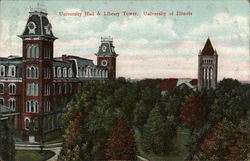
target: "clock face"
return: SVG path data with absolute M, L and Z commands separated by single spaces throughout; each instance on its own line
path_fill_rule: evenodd
M 29 22 L 28 24 L 28 28 L 31 30 L 35 28 L 35 26 L 34 22 Z
M 101 63 L 102 66 L 107 66 L 108 65 L 108 61 L 106 60 L 102 60 Z
M 102 46 L 102 51 L 105 52 L 106 50 L 106 46 Z

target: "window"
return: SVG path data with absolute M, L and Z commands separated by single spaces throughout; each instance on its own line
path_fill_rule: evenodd
M 25 129 L 29 130 L 30 126 L 30 119 L 26 117 L 24 120 L 25 124 Z
M 50 78 L 51 76 L 51 72 L 50 68 L 46 67 L 44 70 L 44 78 Z
M 26 112 L 37 113 L 38 111 L 38 101 L 34 100 L 30 100 L 26 102 Z
M 26 91 L 27 95 L 38 96 L 38 93 L 39 89 L 38 88 L 38 84 L 36 83 L 28 83 L 26 89 Z
M 72 69 L 70 67 L 68 70 L 68 75 L 69 77 L 73 77 Z
M 50 84 L 45 84 L 44 89 L 44 95 L 50 95 Z
M 0 105 L 3 105 L 4 103 L 4 99 L 2 98 L 0 98 Z
M 0 68 L 0 76 L 5 76 L 5 66 L 1 65 Z
M 105 78 L 109 77 L 108 76 L 108 71 L 106 69 L 105 74 Z
M 50 54 L 51 56 L 51 52 L 50 48 L 44 48 L 44 58 L 50 58 L 51 57 Z
M 57 68 L 53 67 L 53 77 L 56 77 L 56 69 Z
M 27 70 L 27 78 L 38 78 L 39 73 L 38 68 L 39 67 L 30 66 L 32 67 L 28 67 Z
M 67 68 L 65 66 L 63 69 L 63 77 L 67 77 Z
M 39 48 L 37 44 L 30 44 L 32 45 L 28 45 L 27 52 L 27 58 L 39 58 Z
M 57 77 L 61 77 L 61 67 L 58 67 L 57 70 Z
M 14 83 L 10 83 L 12 84 L 9 84 L 9 94 L 16 94 L 16 85 Z
M 16 100 L 14 98 L 10 98 L 9 101 L 9 108 L 15 111 L 16 109 Z
M 46 113 L 50 112 L 50 101 L 49 100 L 45 100 L 44 103 L 44 108 L 43 109 L 44 113 Z
M 11 77 L 14 77 L 16 73 L 16 66 L 12 65 L 10 66 L 9 67 L 9 71 L 8 75 Z
M 0 86 L 0 92 L 1 94 L 4 93 L 4 84 L 1 83 Z

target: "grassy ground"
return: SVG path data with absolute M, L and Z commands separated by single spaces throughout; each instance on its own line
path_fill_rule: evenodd
M 187 150 L 185 145 L 187 144 L 189 137 L 189 133 L 188 129 L 183 128 L 179 128 L 176 136 L 173 141 L 173 150 L 166 156 L 158 156 L 146 154 L 142 149 L 139 143 L 140 135 L 138 131 L 136 129 L 135 132 L 135 136 L 139 153 L 141 156 L 151 161 L 183 161 L 185 158 L 187 154 Z
M 16 150 L 15 160 L 18 161 L 45 161 L 55 155 L 55 153 L 50 151 L 45 151 L 39 152 L 41 151 L 36 151 L 20 150 Z

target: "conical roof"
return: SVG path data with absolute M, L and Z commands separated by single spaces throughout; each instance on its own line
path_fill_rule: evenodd
M 215 51 L 214 51 L 213 47 L 209 38 L 208 38 L 204 47 L 201 53 L 201 55 L 213 56 Z

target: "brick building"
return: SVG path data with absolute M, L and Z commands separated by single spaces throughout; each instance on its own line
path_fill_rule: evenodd
M 43 134 L 54 129 L 58 126 L 57 122 L 60 114 L 61 107 L 83 86 L 86 80 L 115 80 L 116 74 L 116 58 L 118 55 L 114 52 L 113 39 L 109 37 L 107 38 L 101 38 L 101 44 L 96 54 L 97 58 L 97 65 L 94 64 L 92 60 L 87 59 L 76 56 L 67 55 L 63 55 L 60 57 L 54 57 L 54 42 L 57 38 L 53 34 L 51 25 L 48 20 L 46 11 L 39 8 L 31 9 L 28 20 L 23 33 L 19 36 L 22 40 L 22 57 L 15 56 L 11 56 L 4 58 L 0 58 L 0 105 L 8 106 L 10 109 L 19 113 L 16 119 L 15 126 L 22 134 L 22 139 L 26 140 L 32 127 L 39 134 L 36 138 L 37 142 L 43 140 Z

